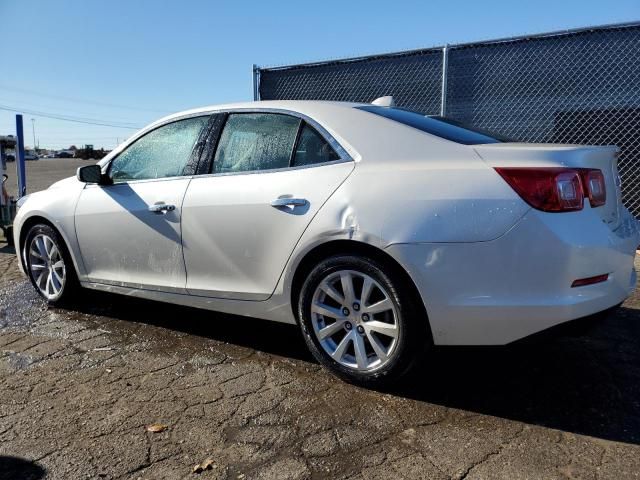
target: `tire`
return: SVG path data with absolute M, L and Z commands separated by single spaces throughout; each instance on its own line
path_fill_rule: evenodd
M 402 277 L 392 269 L 371 258 L 352 255 L 337 255 L 324 260 L 309 273 L 303 284 L 298 301 L 298 318 L 306 344 L 318 362 L 344 380 L 369 388 L 380 388 L 388 386 L 396 382 L 418 364 L 432 343 L 427 320 L 421 308 L 417 308 L 415 296 Z M 376 311 L 387 307 L 384 311 Z
M 51 305 L 61 305 L 71 300 L 79 289 L 79 284 L 72 260 L 64 241 L 58 232 L 48 224 L 36 224 L 28 231 L 23 248 L 23 258 L 26 272 L 37 293 Z

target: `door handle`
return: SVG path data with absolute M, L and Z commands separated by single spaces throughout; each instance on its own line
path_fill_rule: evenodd
M 302 198 L 281 197 L 271 201 L 271 206 L 276 208 L 288 206 L 295 207 L 300 206 L 304 206 L 307 204 L 307 200 Z
M 151 212 L 158 214 L 174 211 L 176 207 L 173 205 L 161 203 L 156 203 L 156 204 L 149 206 L 148 209 Z

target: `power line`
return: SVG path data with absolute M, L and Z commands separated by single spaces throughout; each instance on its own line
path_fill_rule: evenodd
M 20 107 L 15 107 L 4 104 L 0 104 L 0 109 L 18 112 L 22 112 L 45 117 L 49 117 L 64 120 L 98 123 L 103 124 L 123 126 L 129 128 L 137 128 L 133 123 L 122 121 L 115 121 L 98 119 L 77 115 L 58 113 L 51 113 L 33 109 Z
M 97 119 L 95 109 L 89 112 L 74 110 L 70 110 L 64 107 L 58 107 L 46 104 L 41 101 L 20 101 L 3 96 L 0 90 L 0 104 L 5 105 L 12 105 L 19 104 L 19 108 L 45 112 L 55 112 L 51 114 L 84 120 L 88 119 L 92 121 Z M 102 123 L 111 123 L 127 125 L 137 123 L 138 116 L 132 117 L 130 113 L 124 117 L 121 116 L 114 118 L 105 114 L 99 113 L 99 121 Z M 132 118 L 132 120 L 127 119 Z
M 30 95 L 67 101 L 71 102 L 88 104 L 123 109 L 137 111 L 141 111 L 166 114 L 170 112 L 164 110 L 150 109 L 143 108 L 97 101 L 77 98 L 48 94 L 34 91 L 0 84 L 0 89 L 2 89 Z
M 33 110 L 22 109 L 0 104 L 0 110 L 8 111 L 18 113 L 23 113 L 48 118 L 64 121 L 84 124 L 110 127 L 136 130 L 142 128 L 131 124 L 117 124 L 104 122 L 98 119 L 68 116 L 55 114 Z

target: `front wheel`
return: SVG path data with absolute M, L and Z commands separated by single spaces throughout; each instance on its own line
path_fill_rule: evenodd
M 414 296 L 400 275 L 371 258 L 349 255 L 342 255 L 329 258 L 318 265 L 311 271 L 303 285 L 299 299 L 298 314 L 305 341 L 315 358 L 323 365 L 347 381 L 369 387 L 380 387 L 399 379 L 418 361 L 430 343 L 426 321 L 420 308 L 416 308 Z
M 24 247 L 24 263 L 29 277 L 38 294 L 54 306 L 70 299 L 78 288 L 78 280 L 68 251 L 60 235 L 50 226 L 46 224 L 37 224 L 30 229 L 26 237 Z

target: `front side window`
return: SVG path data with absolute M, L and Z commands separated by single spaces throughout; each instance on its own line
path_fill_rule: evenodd
M 181 120 L 165 125 L 153 130 L 137 140 L 116 157 L 110 164 L 109 174 L 115 184 L 133 180 L 153 179 L 171 177 L 183 175 L 185 168 L 188 163 L 194 146 L 202 129 L 208 123 L 208 115 Z
M 213 163 L 213 173 L 221 173 L 251 171 L 288 168 L 300 124 L 300 119 L 288 115 L 267 113 L 231 113 L 228 118 L 220 138 Z
M 303 127 L 299 137 L 293 161 L 292 166 L 301 166 L 322 163 L 332 161 L 339 160 L 340 158 L 335 151 L 323 137 L 314 129 L 306 123 Z

